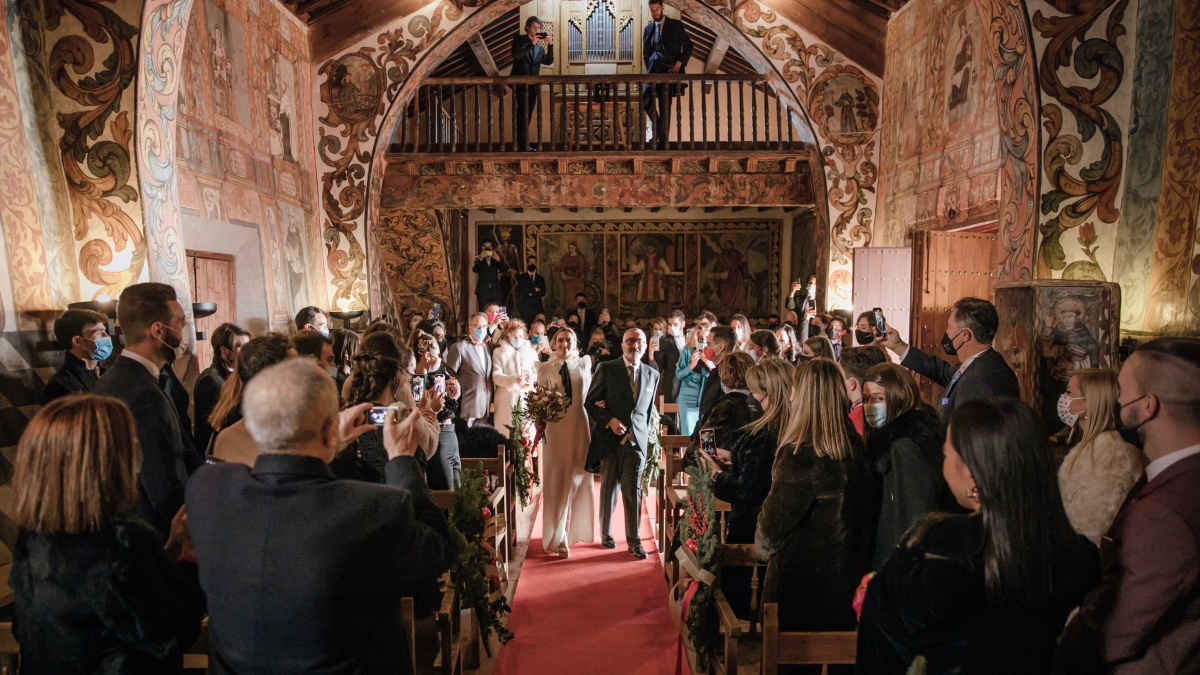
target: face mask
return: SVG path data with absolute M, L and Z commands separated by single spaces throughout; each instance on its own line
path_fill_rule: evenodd
M 509 342 L 514 349 L 519 349 L 524 345 L 524 340 L 519 338 L 511 338 Z
M 738 341 L 742 340 L 744 336 L 744 331 L 740 328 L 735 330 L 735 334 Z
M 887 423 L 887 412 L 885 403 L 869 403 L 863 405 L 863 409 L 864 419 L 869 426 L 873 428 L 881 428 Z
M 318 333 L 324 337 L 326 340 L 331 339 L 331 334 L 329 330 L 327 329 L 323 329 L 318 331 Z
M 868 345 L 874 343 L 874 334 L 868 331 L 862 331 L 855 329 L 855 338 L 858 345 Z
M 487 320 L 490 324 L 495 322 L 497 314 L 493 312 L 489 312 L 485 315 L 487 316 Z
M 761 355 L 756 352 L 750 351 L 752 352 L 749 352 L 753 359 L 756 364 L 760 362 L 762 357 L 761 356 Z
M 446 341 L 442 340 L 437 343 L 439 347 L 439 354 L 447 352 L 448 345 Z
M 1139 448 L 1143 445 L 1137 431 L 1145 422 L 1138 423 L 1137 425 L 1129 426 L 1122 420 L 1121 413 L 1124 407 L 1132 404 L 1146 397 L 1143 395 L 1123 405 L 1118 401 L 1114 401 L 1113 413 L 1116 429 L 1122 438 L 1126 442 Z
M 584 302 L 579 302 L 577 305 L 578 308 L 583 309 L 586 307 L 586 303 Z
M 472 330 L 471 336 L 474 340 L 478 342 L 482 342 L 486 336 L 486 328 L 476 328 Z
M 836 341 L 841 338 L 843 331 L 832 327 L 828 328 L 828 334 L 831 340 L 832 341 Z
M 1064 392 L 1060 397 L 1057 404 L 1057 412 L 1060 420 L 1069 427 L 1075 427 L 1080 414 L 1071 412 L 1070 408 L 1075 400 L 1084 400 L 1083 398 L 1075 399 Z
M 952 338 L 949 336 L 948 332 L 944 333 L 941 342 L 941 347 L 947 355 L 953 356 L 957 355 L 957 348 L 955 347 L 953 342 L 958 336 L 962 334 L 962 330 Z
M 673 337 L 679 337 L 682 333 L 682 328 L 678 326 L 669 326 L 668 329 L 670 333 Z
M 653 330 L 653 338 L 657 339 L 661 339 L 664 335 L 663 331 L 659 330 L 655 330 L 654 332 Z
M 530 266 L 527 268 L 529 273 L 531 275 L 536 273 L 536 266 Z
M 808 298 L 813 298 L 817 297 L 817 284 L 810 284 L 803 289 L 808 293 Z
M 92 360 L 102 361 L 108 359 L 111 355 L 113 351 L 113 345 L 111 337 L 106 336 L 93 339 L 94 346 L 89 355 Z
M 326 367 L 325 369 L 330 377 L 336 380 L 338 375 L 338 367 Z
M 531 344 L 535 346 L 536 346 L 540 344 L 541 340 L 541 336 L 537 335 L 534 335 L 530 337 Z
M 182 330 L 177 330 L 162 324 L 168 331 L 179 332 L 179 339 L 173 345 L 164 340 L 160 340 L 163 355 L 168 363 L 173 363 L 180 354 L 182 347 Z

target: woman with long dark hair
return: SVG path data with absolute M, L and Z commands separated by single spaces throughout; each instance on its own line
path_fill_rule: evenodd
M 242 424 L 241 401 L 246 384 L 263 369 L 297 355 L 287 336 L 275 332 L 248 341 L 238 353 L 235 375 L 227 379 L 223 385 L 216 403 L 208 417 L 208 421 L 213 430 L 207 454 L 222 461 L 237 461 L 252 467 L 259 451 Z
M 944 446 L 943 476 L 958 504 L 972 513 L 968 515 L 930 514 L 913 527 L 868 587 L 859 627 L 857 673 L 903 673 L 917 656 L 925 657 L 927 672 L 998 673 L 1046 673 L 1050 669 L 1055 643 L 1068 615 L 1100 577 L 1096 548 L 1073 530 L 1064 509 L 1056 478 L 1054 459 L 1036 413 L 1016 399 L 987 399 L 963 403 L 954 410 Z

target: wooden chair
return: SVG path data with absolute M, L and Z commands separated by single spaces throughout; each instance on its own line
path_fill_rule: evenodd
M 401 600 L 401 620 L 405 638 L 408 644 L 411 666 L 413 674 L 417 672 L 417 654 L 415 608 L 413 597 L 403 597 Z
M 657 507 L 660 523 L 658 544 L 663 560 L 663 566 L 669 582 L 673 583 L 678 576 L 678 565 L 671 553 L 670 547 L 678 530 L 678 523 L 682 515 L 682 503 L 686 496 L 687 476 L 683 471 L 684 452 L 691 444 L 690 437 L 683 436 L 661 435 L 660 440 L 661 451 L 660 466 L 657 490 L 659 503 Z
M 495 482 L 489 501 L 492 516 L 485 526 L 485 539 L 491 539 L 495 548 L 502 586 L 507 583 L 513 542 L 510 535 L 509 496 L 507 463 L 504 458 L 505 454 L 502 449 L 498 458 L 478 459 L 463 459 L 463 468 L 472 468 L 488 472 Z
M 853 631 L 827 632 L 780 632 L 779 627 L 778 604 L 765 602 L 763 616 L 763 637 L 762 670 L 763 675 L 777 674 L 779 665 L 805 664 L 822 666 L 822 675 L 827 675 L 829 665 L 852 664 L 856 663 L 857 633 Z
M 14 636 L 12 622 L 0 622 L 0 675 L 13 675 L 18 669 L 20 648 Z
M 761 637 L 757 630 L 757 619 L 752 619 L 749 623 L 749 631 L 744 630 L 742 622 L 736 615 L 722 590 L 718 589 L 716 596 L 718 619 L 718 630 L 722 638 L 722 652 L 712 658 L 712 670 L 719 675 L 736 675 L 744 656 L 751 656 L 760 649 Z M 753 544 L 723 544 L 718 551 L 719 566 L 723 572 L 732 567 L 751 567 L 751 597 L 750 608 L 753 616 L 757 614 L 760 581 L 759 572 L 761 567 L 756 558 Z

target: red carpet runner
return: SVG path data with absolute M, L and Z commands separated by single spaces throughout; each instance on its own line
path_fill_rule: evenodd
M 676 672 L 679 636 L 667 610 L 667 589 L 663 570 L 657 559 L 654 538 L 645 509 L 641 515 L 640 536 L 649 558 L 638 562 L 627 551 L 622 507 L 619 501 L 613 517 L 613 535 L 618 547 L 612 550 L 601 548 L 597 514 L 596 543 L 572 545 L 570 559 L 563 560 L 542 551 L 542 521 L 540 508 L 521 573 L 508 625 L 517 637 L 501 648 L 494 671 L 495 675 L 519 675 L 559 673 L 582 673 L 668 675 Z M 594 489 L 598 500 L 600 492 L 598 481 Z

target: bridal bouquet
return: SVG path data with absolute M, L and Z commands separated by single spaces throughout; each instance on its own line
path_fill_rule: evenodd
M 544 384 L 540 383 L 535 385 L 534 389 L 525 396 L 525 412 L 528 419 L 533 423 L 535 431 L 532 447 L 536 448 L 543 436 L 548 424 L 560 421 L 564 416 L 571 404 L 571 399 L 563 391 L 551 388 Z

